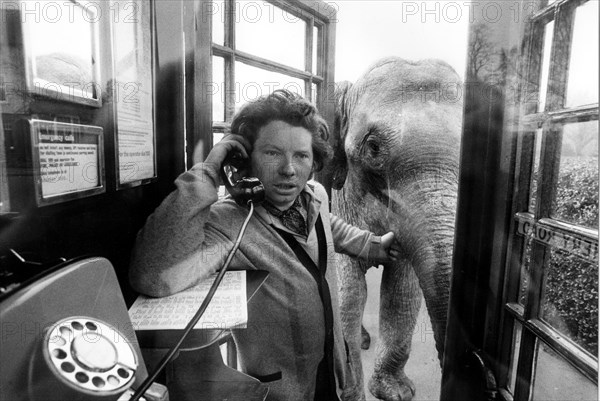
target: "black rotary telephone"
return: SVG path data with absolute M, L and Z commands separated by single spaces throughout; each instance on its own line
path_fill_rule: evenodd
M 238 205 L 247 206 L 249 202 L 258 203 L 262 202 L 265 197 L 265 190 L 263 185 L 259 179 L 254 177 L 246 177 L 250 170 L 250 160 L 243 157 L 240 152 L 232 152 L 226 158 L 223 163 L 220 171 L 222 180 L 227 190 Z

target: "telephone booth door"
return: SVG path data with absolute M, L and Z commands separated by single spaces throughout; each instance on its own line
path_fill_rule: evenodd
M 510 2 L 478 1 L 470 24 L 458 212 L 449 321 L 443 365 L 442 400 L 596 400 L 598 390 L 598 1 L 556 0 Z

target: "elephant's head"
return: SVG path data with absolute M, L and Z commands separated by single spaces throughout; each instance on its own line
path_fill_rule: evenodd
M 437 216 L 445 209 L 455 207 L 462 110 L 461 82 L 455 71 L 446 63 L 438 60 L 408 61 L 398 58 L 387 58 L 374 65 L 355 84 L 343 83 L 337 86 L 336 120 L 334 130 L 334 160 L 332 166 L 332 185 L 335 190 L 345 186 L 352 191 L 346 195 L 359 200 L 371 199 L 370 207 L 385 208 L 385 215 L 398 214 L 398 222 L 406 229 L 406 224 L 420 225 Z M 386 227 L 395 231 L 398 227 Z

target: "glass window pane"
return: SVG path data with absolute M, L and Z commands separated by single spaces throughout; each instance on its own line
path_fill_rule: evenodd
M 510 392 L 514 394 L 516 381 L 517 367 L 518 360 L 520 349 L 522 328 L 521 324 L 515 321 L 514 325 L 512 345 L 511 348 L 512 350 L 510 363 L 508 381 L 508 387 Z
M 223 198 L 229 194 L 226 189 L 224 185 L 220 185 L 217 191 L 219 200 Z M 220 132 L 217 132 L 213 131 L 213 146 L 219 142 L 221 141 L 225 134 Z M 223 349 L 224 348 L 226 352 L 226 348 L 227 347 L 221 347 L 221 351 L 223 355 Z M 225 357 L 226 353 L 223 356 Z M 226 359 L 223 360 L 226 361 Z M 225 345 L 227 344 L 222 344 Z
M 213 146 L 222 140 L 225 135 L 224 133 L 220 132 L 213 132 Z
M 265 1 L 261 2 L 251 2 L 237 1 L 236 7 L 236 49 L 299 69 L 305 70 L 304 62 L 306 27 L 305 21 Z
M 317 27 L 313 27 L 313 43 L 312 64 L 312 73 L 315 74 L 319 74 L 320 72 L 317 68 L 318 55 L 319 37 L 319 30 Z
M 6 95 L 6 83 L 4 79 L 4 76 L 0 76 L 0 102 L 4 102 L 7 100 Z M 4 18 L 4 16 L 1 17 Z
M 527 304 L 527 291 L 530 280 L 531 263 L 532 247 L 532 240 L 531 236 L 528 236 L 525 241 L 524 251 L 523 258 L 521 265 L 520 280 L 518 303 L 524 306 Z
M 554 21 L 550 21 L 545 27 L 544 42 L 543 48 L 542 65 L 541 75 L 539 85 L 540 91 L 539 89 L 538 111 L 540 112 L 546 110 L 546 103 L 548 84 L 548 80 L 550 65 L 550 59 L 554 26 Z
M 224 94 L 225 90 L 224 79 L 224 59 L 221 57 L 217 57 L 213 56 L 212 59 L 213 62 L 212 69 L 213 82 L 211 83 L 210 88 L 212 95 L 212 120 L 220 122 L 225 121 L 225 116 L 224 112 L 225 106 L 225 98 Z
M 594 355 L 597 355 L 598 335 L 598 263 L 585 260 L 580 257 L 568 252 L 552 248 L 550 252 L 550 258 L 545 270 L 546 277 L 542 305 L 542 319 L 548 323 L 558 331 Z
M 25 45 L 31 64 L 31 73 L 37 86 L 48 88 L 67 94 L 88 99 L 96 99 L 95 88 L 99 83 L 95 70 L 97 63 L 93 44 L 95 40 L 94 25 L 101 18 L 97 13 L 102 10 L 97 6 L 86 7 L 82 4 L 65 2 L 49 3 L 48 11 L 38 3 L 30 0 L 26 2 L 15 2 L 10 8 L 21 6 L 22 18 L 26 32 L 25 36 L 30 38 Z M 136 37 L 142 25 L 140 20 L 140 24 L 122 23 L 114 24 L 115 36 L 125 40 L 114 40 L 114 56 L 120 79 L 125 78 L 123 70 L 130 71 L 119 67 L 125 58 L 140 62 L 146 52 L 140 50 L 134 51 L 128 47 L 133 43 L 145 43 Z M 34 18 L 27 10 L 40 10 L 44 18 L 39 18 L 39 11 L 35 11 Z M 76 8 L 68 8 L 69 4 Z M 49 12 L 48 18 L 44 15 Z M 140 8 L 140 12 L 145 8 Z
M 592 0 L 577 8 L 575 16 L 575 22 L 568 79 L 566 103 L 566 107 L 571 107 L 595 103 L 598 103 L 598 93 L 599 45 L 598 32 L 599 28 L 598 5 L 598 1 Z
M 539 163 L 541 155 L 541 144 L 543 133 L 543 129 L 538 129 L 535 133 L 534 156 L 531 177 L 529 205 L 528 209 L 530 213 L 535 213 L 536 198 L 537 192 L 537 187 L 539 167 Z
M 587 401 L 598 400 L 598 387 L 586 378 L 562 358 L 545 345 L 538 341 L 537 357 L 532 400 L 557 401 L 572 400 Z
M 242 105 L 259 97 L 260 96 L 267 95 L 277 89 L 286 89 L 292 92 L 305 96 L 304 91 L 304 81 L 296 78 L 250 66 L 237 61 L 235 64 L 235 111 L 237 112 Z
M 225 18 L 224 1 L 217 1 L 213 0 L 204 4 L 203 5 L 203 17 L 208 15 L 212 16 L 212 42 L 217 44 L 224 45 Z
M 555 201 L 552 210 L 552 217 L 591 228 L 598 228 L 598 171 L 598 121 L 583 122 L 567 124 L 563 128 L 563 139 Z

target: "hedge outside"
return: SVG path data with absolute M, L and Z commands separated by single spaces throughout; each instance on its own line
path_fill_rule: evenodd
M 598 352 L 598 263 L 585 260 L 575 255 L 552 248 L 546 267 L 543 309 L 544 319 L 561 332 L 595 356 Z M 552 217 L 560 220 L 598 230 L 598 197 L 599 193 L 598 178 L 598 157 L 583 158 L 562 158 L 559 179 Z

